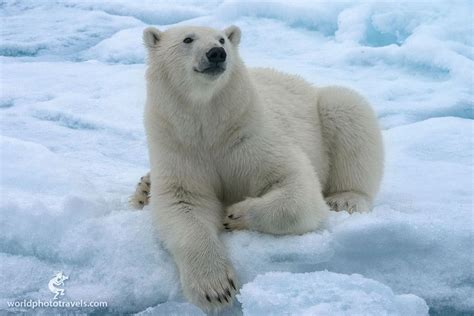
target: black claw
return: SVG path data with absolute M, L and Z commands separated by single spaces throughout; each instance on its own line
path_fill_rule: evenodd
M 211 302 L 211 300 L 209 296 L 210 295 L 205 294 L 207 295 L 205 296 L 208 302 Z
M 227 217 L 231 219 L 233 218 L 233 214 L 232 214 Z
M 231 293 L 229 289 L 226 289 L 226 293 L 229 297 L 230 298 L 231 297 Z
M 143 201 L 139 201 L 140 206 L 141 205 L 144 205 L 144 202 Z
M 218 296 L 217 299 L 221 304 L 222 302 L 220 296 Z
M 227 297 L 225 295 L 224 297 L 225 300 L 228 304 L 229 301 Z
M 229 282 L 233 289 L 236 290 L 235 284 L 234 283 L 232 279 L 229 279 Z
M 222 224 L 227 227 L 229 224 L 227 223 Z

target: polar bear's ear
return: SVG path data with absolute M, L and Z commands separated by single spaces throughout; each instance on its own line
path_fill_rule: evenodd
M 226 35 L 232 44 L 237 45 L 240 43 L 241 36 L 241 32 L 240 28 L 234 25 L 232 25 L 225 29 L 224 31 Z
M 143 32 L 143 39 L 144 43 L 147 48 L 152 48 L 156 47 L 161 38 L 162 32 L 157 29 L 153 27 L 147 27 Z

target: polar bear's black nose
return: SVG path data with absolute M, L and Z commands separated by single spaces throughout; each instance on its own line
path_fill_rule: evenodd
M 226 59 L 227 54 L 226 53 L 223 47 L 215 47 L 211 49 L 206 53 L 207 59 L 208 57 L 209 62 L 214 63 L 224 62 Z

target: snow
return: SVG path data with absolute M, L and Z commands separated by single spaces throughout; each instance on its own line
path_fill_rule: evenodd
M 350 275 L 344 275 L 325 271 L 308 273 L 270 272 L 259 276 L 252 282 L 245 284 L 242 289 L 239 299 L 242 303 L 244 315 L 362 315 L 398 315 L 415 316 L 428 314 L 428 307 L 424 301 L 415 295 L 394 295 L 391 289 L 381 283 L 368 279 L 356 274 Z
M 145 52 L 140 33 L 148 23 L 163 29 L 179 24 L 207 25 L 222 28 L 234 23 L 242 28 L 241 54 L 248 66 L 268 66 L 300 75 L 317 85 L 340 84 L 359 90 L 372 102 L 382 125 L 387 156 L 384 181 L 373 212 L 365 214 L 332 213 L 324 230 L 299 236 L 273 236 L 249 232 L 226 233 L 222 236 L 243 287 L 230 313 L 259 314 L 361 314 L 418 315 L 427 313 L 425 301 L 432 315 L 474 313 L 473 192 L 473 116 L 474 51 L 472 2 L 398 2 L 250 1 L 126 1 L 8 1 L 0 3 L 0 111 L 1 115 L 0 188 L 0 311 L 21 311 L 7 307 L 7 302 L 28 299 L 52 299 L 47 284 L 56 271 L 62 271 L 67 275 L 65 300 L 85 300 L 108 301 L 108 312 L 153 314 L 202 315 L 199 309 L 184 301 L 174 263 L 152 232 L 149 209 L 139 212 L 131 210 L 126 202 L 140 176 L 148 171 L 147 148 L 143 128 Z

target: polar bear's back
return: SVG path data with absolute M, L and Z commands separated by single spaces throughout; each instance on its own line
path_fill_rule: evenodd
M 249 71 L 250 77 L 256 87 L 266 106 L 277 107 L 282 107 L 282 109 L 286 109 L 291 113 L 297 113 L 301 111 L 314 110 L 317 97 L 317 89 L 299 76 L 287 74 L 270 68 L 250 68 Z M 267 104 L 267 101 L 273 103 L 273 105 Z
M 287 74 L 268 68 L 249 68 L 250 77 L 257 91 L 265 110 L 265 118 L 273 121 L 272 123 L 282 135 L 299 145 L 311 159 L 314 166 L 320 174 L 324 174 L 327 170 L 327 157 L 324 156 L 325 151 L 322 136 L 318 110 L 318 92 L 317 88 L 313 86 L 302 78 L 298 76 Z

